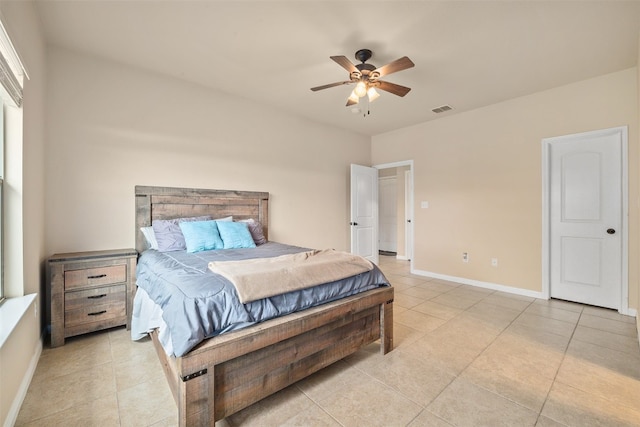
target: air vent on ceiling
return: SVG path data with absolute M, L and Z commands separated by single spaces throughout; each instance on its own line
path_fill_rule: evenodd
M 444 105 L 433 109 L 431 110 L 435 113 L 441 113 L 452 110 L 452 107 L 448 105 Z

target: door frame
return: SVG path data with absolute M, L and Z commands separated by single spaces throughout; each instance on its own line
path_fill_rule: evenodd
M 405 225 L 405 258 L 411 261 L 413 258 L 413 188 L 412 169 L 406 171 L 404 176 L 405 188 L 405 224 L 410 224 L 409 226 Z
M 550 299 L 550 273 L 551 254 L 550 247 L 551 239 L 550 210 L 551 200 L 550 175 L 551 171 L 550 164 L 551 148 L 552 144 L 585 137 L 594 137 L 605 136 L 620 133 L 622 141 L 621 154 L 621 175 L 622 223 L 621 238 L 622 242 L 621 263 L 621 299 L 618 312 L 627 315 L 633 315 L 636 311 L 629 308 L 628 269 L 628 217 L 629 213 L 628 204 L 628 126 L 623 126 L 541 139 L 542 140 L 542 210 L 542 298 Z
M 409 168 L 408 172 L 410 181 L 409 200 L 405 200 L 405 202 L 410 209 L 411 226 L 407 227 L 405 222 L 405 244 L 410 245 L 410 252 L 411 256 L 409 260 L 410 264 L 410 272 L 414 271 L 413 255 L 414 251 L 414 232 L 415 228 L 414 207 L 413 181 L 414 161 L 412 160 L 407 160 L 403 161 L 374 165 L 371 167 L 378 169 L 384 169 L 402 167 L 408 166 Z

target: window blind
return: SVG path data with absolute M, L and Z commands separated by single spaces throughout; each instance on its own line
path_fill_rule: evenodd
M 23 96 L 22 85 L 11 69 L 4 55 L 0 51 L 0 82 L 7 94 L 13 101 L 17 107 L 21 107 Z
M 6 30 L 4 23 L 4 18 L 0 14 L 0 88 L 2 92 L 1 97 L 7 101 L 13 101 L 16 107 L 21 108 L 23 100 L 23 81 L 25 77 L 28 78 L 26 70 Z

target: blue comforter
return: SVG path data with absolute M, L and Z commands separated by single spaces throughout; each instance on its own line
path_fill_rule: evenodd
M 173 351 L 176 356 L 182 356 L 205 339 L 229 331 L 236 330 L 263 321 L 383 286 L 390 285 L 376 265 L 371 271 L 337 281 L 244 304 L 240 303 L 235 288 L 227 279 L 210 271 L 207 266 L 210 261 L 225 261 L 272 257 L 305 251 L 310 249 L 270 242 L 256 248 L 216 250 L 193 253 L 182 251 L 162 253 L 154 250 L 147 250 L 140 256 L 137 267 L 137 283 L 162 310 L 162 317 L 168 328 L 173 345 Z M 265 287 L 278 285 L 266 282 Z

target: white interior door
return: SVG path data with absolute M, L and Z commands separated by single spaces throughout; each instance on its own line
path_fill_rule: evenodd
M 383 177 L 379 178 L 379 250 L 391 252 L 397 252 L 397 230 L 398 226 L 397 219 L 397 180 L 395 176 L 392 177 Z
M 621 310 L 623 241 L 622 200 L 622 160 L 623 132 L 619 128 L 608 132 L 602 131 L 556 138 L 549 144 L 549 181 L 550 197 L 549 201 L 550 253 L 549 269 L 550 273 L 550 296 L 557 298 Z
M 374 168 L 351 164 L 351 217 L 350 221 L 351 231 L 351 252 L 361 256 L 377 264 L 378 262 L 378 170 Z

